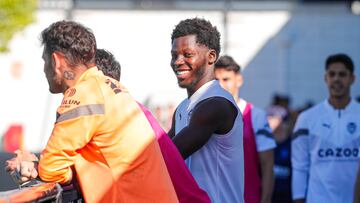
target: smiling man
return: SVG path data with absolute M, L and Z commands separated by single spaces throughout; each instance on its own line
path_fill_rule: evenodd
M 323 102 L 308 110 L 300 114 L 296 123 L 292 140 L 292 161 L 293 173 L 292 182 L 293 198 L 296 203 L 306 202 L 310 203 L 315 202 L 337 203 L 340 202 L 352 202 L 356 175 L 359 163 L 360 131 L 360 105 L 350 97 L 350 89 L 355 79 L 354 70 L 354 66 L 351 58 L 344 54 L 336 54 L 328 57 L 325 64 L 325 81 L 327 85 L 329 93 L 329 98 Z
M 210 200 L 206 192 L 200 188 L 191 174 L 184 162 L 181 156 L 176 147 L 163 129 L 149 110 L 145 106 L 140 103 L 138 103 L 141 109 L 148 120 L 153 129 L 166 165 L 176 193 L 180 203 L 210 203 Z M 96 56 L 96 62 L 97 66 L 105 75 L 110 77 L 116 80 L 120 81 L 121 71 L 121 66 L 120 64 L 111 53 L 103 49 L 97 49 Z
M 177 108 L 173 118 L 172 126 L 168 134 L 173 140 L 185 160 L 188 167 L 199 185 L 207 192 L 214 203 L 233 202 L 241 203 L 244 202 L 243 197 L 244 188 L 243 183 L 244 178 L 243 153 L 243 125 L 241 113 L 238 108 L 231 94 L 224 90 L 215 79 L 214 72 L 214 66 L 220 52 L 220 35 L 216 28 L 209 21 L 198 18 L 182 20 L 174 29 L 171 38 L 172 45 L 171 54 L 171 66 L 177 78 L 179 87 L 186 89 L 188 96 Z

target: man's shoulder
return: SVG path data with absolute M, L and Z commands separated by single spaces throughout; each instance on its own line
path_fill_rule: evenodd
M 253 117 L 257 117 L 260 116 L 262 117 L 267 115 L 266 114 L 265 110 L 259 107 L 252 104 L 251 112 Z
M 257 119 L 266 117 L 266 111 L 261 108 L 257 106 L 252 103 L 245 100 L 241 98 L 239 98 L 238 106 L 242 113 L 244 113 L 246 106 L 249 106 L 251 114 L 251 117 L 254 119 L 252 120 L 257 120 Z
M 354 100 L 351 101 L 351 107 L 350 105 L 351 111 L 353 111 L 360 112 L 360 102 L 358 102 Z
M 88 79 L 90 80 L 83 81 L 79 83 L 74 86 L 69 88 L 65 91 L 63 99 L 58 109 L 58 113 L 62 113 L 73 109 L 81 106 L 92 105 L 100 103 L 103 103 L 102 95 L 99 87 L 95 79 Z
M 325 110 L 326 112 L 325 103 L 327 101 L 322 101 L 324 102 L 321 102 L 310 108 L 305 110 L 299 114 L 299 117 L 318 117 L 324 114 Z
M 238 120 L 242 121 L 241 116 L 239 117 L 241 114 L 235 104 L 225 98 L 221 97 L 211 97 L 205 100 L 204 100 L 198 104 L 197 105 L 193 110 L 193 112 L 192 117 L 201 118 L 205 120 L 210 120 L 225 124 L 232 123 Z
M 205 99 L 199 102 L 195 107 L 196 108 L 207 108 L 209 111 L 214 110 L 218 111 L 219 110 L 226 108 L 226 109 L 230 107 L 232 108 L 235 107 L 234 103 L 228 99 L 224 97 L 218 96 L 214 96 Z
M 90 94 L 90 93 L 94 94 L 99 93 L 100 89 L 100 84 L 104 83 L 105 85 L 105 78 L 95 77 L 90 77 L 85 80 L 79 82 L 75 85 L 71 88 L 73 88 L 77 89 L 77 94 L 85 96 Z
M 321 120 L 327 119 L 328 115 L 326 108 L 326 101 L 324 101 L 300 113 L 296 120 L 295 130 L 298 130 L 304 128 L 309 128 L 310 126 L 314 126 L 314 124 L 319 123 L 320 119 Z

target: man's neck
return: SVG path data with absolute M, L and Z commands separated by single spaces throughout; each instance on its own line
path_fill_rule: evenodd
M 204 85 L 209 82 L 215 79 L 215 77 L 213 73 L 209 73 L 205 75 L 204 76 L 200 81 L 199 79 L 199 82 L 192 87 L 191 88 L 187 88 L 187 90 L 188 98 L 189 98 L 199 89 Z
M 240 98 L 238 93 L 236 93 L 231 96 L 233 96 L 235 101 L 237 104 L 240 103 L 241 99 L 242 98 Z
M 63 73 L 64 84 L 65 84 L 64 92 L 69 88 L 73 87 L 77 82 L 84 72 L 85 72 L 89 69 L 86 66 L 82 65 L 74 68 L 67 68 Z
M 341 98 L 334 97 L 330 97 L 328 100 L 328 101 L 332 107 L 333 106 L 336 109 L 345 109 L 345 107 L 349 104 L 351 100 L 350 96 L 345 96 L 347 97 L 339 97 Z

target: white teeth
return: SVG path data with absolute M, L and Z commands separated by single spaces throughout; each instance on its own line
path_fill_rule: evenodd
M 191 71 L 176 71 L 176 75 L 180 75 L 185 74 Z

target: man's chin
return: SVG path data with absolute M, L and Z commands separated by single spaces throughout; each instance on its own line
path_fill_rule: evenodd
M 178 82 L 178 86 L 181 88 L 187 88 L 189 86 L 185 84 L 184 84 L 179 81 Z
M 57 94 L 62 93 L 62 91 L 56 90 L 49 88 L 49 92 L 53 94 Z
M 346 96 L 346 94 L 342 93 L 333 93 L 330 95 L 334 98 L 336 98 L 341 99 L 341 98 Z
M 191 83 L 184 83 L 178 82 L 178 84 L 180 88 L 189 89 L 193 89 L 194 88 L 196 83 L 195 82 Z

